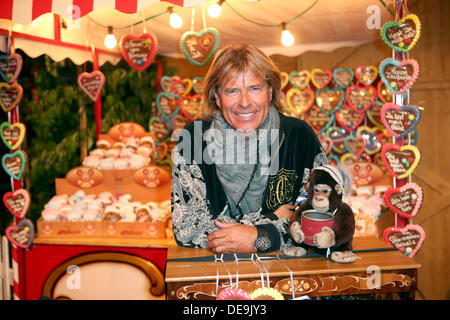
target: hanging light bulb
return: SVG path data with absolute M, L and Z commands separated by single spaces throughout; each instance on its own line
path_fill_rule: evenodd
M 177 29 L 181 27 L 183 23 L 183 21 L 181 17 L 177 14 L 174 12 L 173 7 L 169 7 L 168 10 L 168 11 L 170 14 L 170 24 L 172 28 Z
M 108 26 L 108 33 L 105 38 L 104 43 L 105 47 L 111 49 L 115 47 L 117 43 L 117 41 L 113 33 L 113 28 L 112 26 Z
M 295 40 L 293 36 L 286 27 L 286 23 L 284 22 L 283 21 L 282 26 L 281 41 L 282 45 L 286 47 L 290 47 L 294 44 Z
M 208 12 L 209 16 L 213 18 L 216 18 L 220 16 L 221 12 L 221 8 L 224 1 L 225 0 L 220 0 L 216 3 L 215 3 L 209 7 Z

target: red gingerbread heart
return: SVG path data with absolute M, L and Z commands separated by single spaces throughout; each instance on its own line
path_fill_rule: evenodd
M 356 129 L 362 122 L 364 119 L 365 115 L 366 114 L 357 112 L 352 108 L 351 108 L 347 105 L 343 105 L 342 108 L 335 113 L 335 117 L 337 121 L 344 129 L 348 131 L 352 131 Z
M 199 117 L 201 112 L 202 104 L 202 96 L 198 95 L 193 95 L 195 96 L 188 96 L 182 97 L 181 101 L 180 102 L 180 110 L 183 115 L 191 121 Z
M 157 50 L 158 46 L 157 38 L 153 34 L 149 33 L 145 33 L 137 36 L 130 34 L 123 36 L 120 42 L 121 51 L 124 58 L 128 63 L 132 67 L 139 71 L 145 70 L 153 62 L 156 55 Z
M 9 192 L 5 193 L 3 197 L 3 201 L 7 209 L 15 216 L 21 219 L 25 216 L 29 208 L 30 202 L 30 196 L 28 191 L 24 189 L 20 189 L 13 192 Z
M 377 97 L 377 93 L 375 87 L 369 86 L 362 87 L 355 85 L 351 85 L 347 87 L 346 92 L 347 103 L 357 112 L 364 113 L 372 106 L 375 101 Z

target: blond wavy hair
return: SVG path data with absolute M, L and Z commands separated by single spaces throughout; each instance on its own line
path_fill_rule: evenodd
M 214 93 L 218 93 L 220 86 L 226 84 L 231 78 L 236 77 L 243 72 L 250 71 L 265 80 L 270 88 L 272 88 L 272 98 L 271 103 L 280 113 L 283 109 L 283 105 L 281 101 L 281 75 L 279 70 L 274 63 L 268 56 L 255 46 L 247 44 L 231 44 L 217 52 L 204 80 L 203 89 L 202 119 L 207 120 L 212 120 L 215 111 L 221 111 L 216 102 Z

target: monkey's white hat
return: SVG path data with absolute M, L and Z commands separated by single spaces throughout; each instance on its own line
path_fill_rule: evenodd
M 313 171 L 317 170 L 321 170 L 325 171 L 330 174 L 330 175 L 338 184 L 343 190 L 344 188 L 344 180 L 340 171 L 336 167 L 329 165 L 322 165 L 324 166 L 320 166 L 313 169 Z

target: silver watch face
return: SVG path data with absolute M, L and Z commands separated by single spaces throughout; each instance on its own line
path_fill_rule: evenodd
M 269 238 L 265 237 L 258 237 L 255 241 L 255 248 L 259 251 L 265 251 L 269 249 L 271 245 L 271 242 Z

